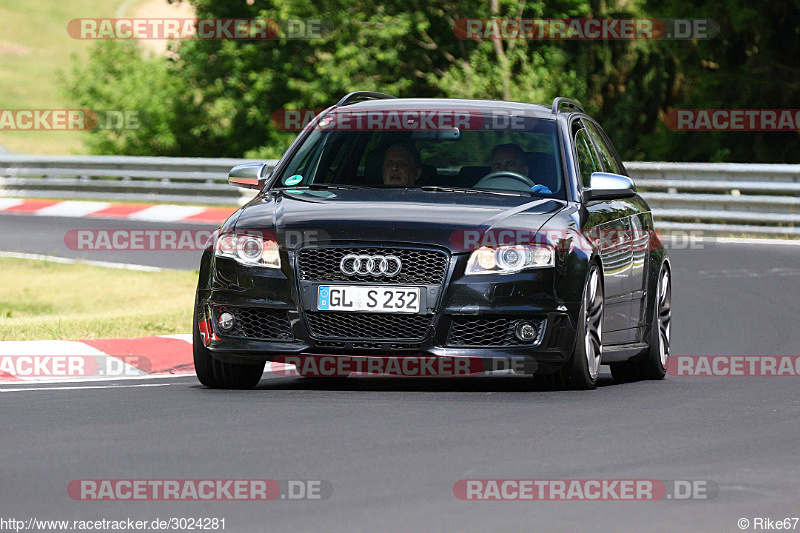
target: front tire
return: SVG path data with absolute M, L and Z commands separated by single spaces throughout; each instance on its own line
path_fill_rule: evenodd
M 572 389 L 586 390 L 595 389 L 602 356 L 602 335 L 604 312 L 604 294 L 602 281 L 599 268 L 596 264 L 592 264 L 589 271 L 581 310 L 579 314 L 580 320 L 578 330 L 578 337 L 569 368 L 569 379 Z
M 590 390 L 596 387 L 602 355 L 602 340 L 604 309 L 604 289 L 599 267 L 593 263 L 590 267 L 585 287 L 576 330 L 576 341 L 570 361 L 558 371 L 553 374 L 542 376 L 537 380 L 547 387 L 565 390 L 569 389 Z
M 251 389 L 257 385 L 261 378 L 264 370 L 264 364 L 238 364 L 221 362 L 213 358 L 210 352 L 203 344 L 198 325 L 198 314 L 199 310 L 195 307 L 193 323 L 193 351 L 195 370 L 199 381 L 207 387 L 217 389 Z

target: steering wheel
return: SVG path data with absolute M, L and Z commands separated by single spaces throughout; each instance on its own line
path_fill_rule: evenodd
M 529 191 L 537 185 L 527 177 L 511 171 L 502 170 L 495 172 L 489 173 L 478 181 L 473 187 L 476 188 L 499 189 L 504 189 Z M 521 189 L 513 186 L 523 184 L 525 187 Z M 514 180 L 509 183 L 505 180 L 509 179 Z

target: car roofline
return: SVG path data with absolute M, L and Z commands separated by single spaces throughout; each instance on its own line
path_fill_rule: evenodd
M 534 114 L 543 118 L 543 115 L 559 115 L 586 114 L 584 108 L 575 100 L 564 97 L 556 97 L 550 106 L 544 104 L 503 100 L 475 99 L 440 98 L 398 98 L 384 93 L 365 91 L 356 91 L 346 95 L 329 110 L 334 112 L 339 109 L 347 107 L 348 111 L 382 109 L 401 109 L 405 106 L 419 108 L 447 108 L 452 109 L 460 106 L 481 108 L 481 112 L 491 108 L 498 111 L 513 112 L 522 112 L 526 114 Z

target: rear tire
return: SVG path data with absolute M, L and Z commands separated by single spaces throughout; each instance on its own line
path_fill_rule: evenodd
M 258 364 L 238 364 L 221 362 L 213 358 L 210 352 L 203 344 L 198 325 L 198 310 L 195 306 L 193 325 L 193 351 L 195 370 L 199 381 L 204 385 L 210 388 L 221 389 L 251 389 L 257 385 L 261 378 L 264 370 L 264 363 Z
M 661 267 L 655 298 L 653 319 L 648 350 L 641 362 L 641 370 L 644 378 L 658 380 L 664 379 L 669 358 L 671 337 L 671 278 L 669 269 L 666 264 Z
M 644 379 L 650 379 L 659 380 L 665 377 L 670 348 L 671 334 L 671 278 L 669 268 L 664 264 L 660 271 L 653 306 L 653 316 L 650 330 L 649 347 L 643 355 L 625 362 L 612 364 L 611 371 L 614 379 L 621 382 L 629 382 Z

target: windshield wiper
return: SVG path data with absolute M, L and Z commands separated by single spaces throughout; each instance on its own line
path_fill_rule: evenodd
M 305 186 L 312 190 L 342 189 L 357 189 L 370 188 L 367 186 L 357 185 L 343 184 L 314 183 Z
M 529 195 L 529 193 L 519 191 L 500 191 L 496 190 L 480 189 L 456 187 L 451 187 L 435 185 L 420 186 L 419 189 L 429 192 L 454 192 L 478 194 L 490 194 L 506 196 L 514 196 Z

